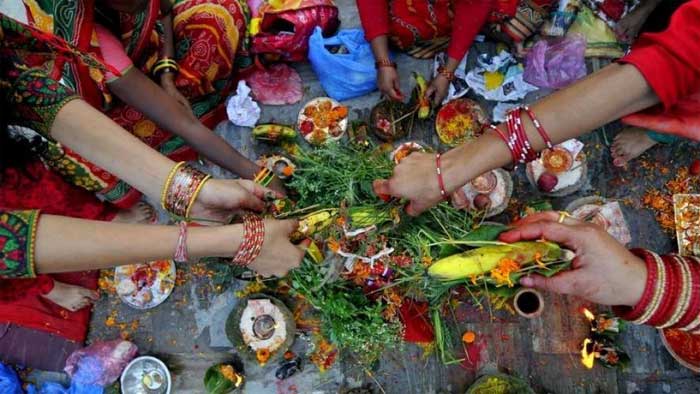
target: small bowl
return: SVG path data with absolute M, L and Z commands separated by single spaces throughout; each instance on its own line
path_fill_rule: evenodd
M 530 319 L 535 318 L 541 315 L 544 309 L 544 300 L 541 294 L 537 290 L 525 288 L 518 291 L 514 296 L 513 303 L 514 308 L 520 316 Z
M 129 363 L 124 370 L 120 378 L 121 394 L 170 394 L 172 386 L 172 378 L 170 372 L 165 364 L 160 360 L 154 357 L 148 356 L 142 356 L 136 358 Z M 144 374 L 151 371 L 156 371 L 165 376 L 165 390 L 160 389 L 156 390 L 149 390 L 141 384 Z

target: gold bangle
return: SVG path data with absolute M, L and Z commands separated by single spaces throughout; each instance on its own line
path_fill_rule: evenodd
M 167 194 L 173 179 L 178 170 L 186 163 L 182 161 L 176 164 L 170 171 L 169 175 L 167 177 L 161 193 L 161 207 L 167 211 L 166 204 L 166 200 Z
M 186 221 L 190 219 L 190 213 L 193 206 L 197 198 L 205 183 L 210 179 L 211 179 L 211 175 L 206 175 L 205 177 L 196 188 L 192 195 L 191 199 L 190 200 L 186 209 L 185 217 Z

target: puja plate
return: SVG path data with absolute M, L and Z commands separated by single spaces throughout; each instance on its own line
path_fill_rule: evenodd
M 586 179 L 588 170 L 586 158 L 582 151 L 585 144 L 575 139 L 571 139 L 553 147 L 559 150 L 564 149 L 570 153 L 573 158 L 571 165 L 565 170 L 555 173 L 546 169 L 542 157 L 527 164 L 526 167 L 526 175 L 529 181 L 534 187 L 538 189 L 537 182 L 541 175 L 548 172 L 556 177 L 558 181 L 556 186 L 549 192 L 540 192 L 545 195 L 555 197 L 563 197 L 574 193 L 582 187 Z
M 619 242 L 625 245 L 631 242 L 632 238 L 630 230 L 619 202 L 617 201 L 611 201 L 601 197 L 595 196 L 591 196 L 576 199 L 568 205 L 565 210 L 571 214 L 574 218 L 587 221 L 597 225 L 605 230 Z
M 479 194 L 487 194 L 491 202 L 485 214 L 485 217 L 493 217 L 503 212 L 507 207 L 513 192 L 513 182 L 510 174 L 502 169 L 496 169 L 482 175 L 459 189 L 455 193 L 461 193 L 470 204 L 466 209 L 475 209 L 474 200 Z M 493 180 L 495 177 L 495 185 Z
M 346 131 L 348 123 L 348 107 L 341 104 L 332 98 L 326 97 L 319 97 L 310 101 L 302 107 L 298 116 L 297 129 L 302 135 L 306 141 L 313 145 L 321 145 L 331 141 L 337 141 L 341 139 Z
M 683 256 L 700 256 L 700 195 L 696 194 L 677 194 L 673 196 L 674 210 L 674 215 L 676 230 L 676 234 L 678 249 L 678 253 Z
M 174 261 L 170 260 L 158 260 L 143 264 L 139 264 L 120 266 L 115 268 L 115 282 L 117 293 L 121 300 L 131 307 L 137 309 L 143 310 L 153 308 L 159 305 L 167 299 L 174 289 L 176 276 L 176 267 Z
M 695 335 L 680 330 L 670 329 L 658 329 L 663 344 L 672 357 L 682 365 L 687 368 L 697 373 L 700 372 L 700 335 Z
M 469 99 L 460 98 L 451 101 L 446 104 L 438 111 L 435 122 L 436 133 L 443 144 L 454 147 L 477 138 L 481 133 L 483 124 L 488 123 L 488 119 L 480 105 L 476 102 Z

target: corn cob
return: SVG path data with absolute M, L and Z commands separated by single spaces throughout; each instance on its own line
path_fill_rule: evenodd
M 414 72 L 413 76 L 416 82 L 414 92 L 418 107 L 417 115 L 418 119 L 426 119 L 430 116 L 431 108 L 430 100 L 425 97 L 428 87 L 427 81 L 425 79 L 422 75 Z
M 353 207 L 349 209 L 349 213 L 350 223 L 353 228 L 363 228 L 381 224 L 393 220 L 391 213 L 388 209 L 379 209 L 372 206 L 366 206 L 364 207 Z
M 292 140 L 296 138 L 297 132 L 292 128 L 287 126 L 274 124 L 263 124 L 255 127 L 252 132 L 252 136 L 256 139 L 275 143 L 282 140 Z
M 538 260 L 545 262 L 554 261 L 562 258 L 564 251 L 556 244 L 548 242 L 520 242 L 508 245 L 491 245 L 471 250 L 444 258 L 437 261 L 428 268 L 429 276 L 445 281 L 464 279 L 484 274 L 494 269 L 505 259 L 515 260 L 522 267 L 533 264 Z
M 311 236 L 332 224 L 337 214 L 337 209 L 326 209 L 324 210 L 317 211 L 302 217 L 299 221 L 299 225 L 296 231 L 291 236 L 292 241 L 298 241 Z

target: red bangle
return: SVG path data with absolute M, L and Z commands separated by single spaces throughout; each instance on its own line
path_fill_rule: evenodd
M 396 68 L 397 66 L 397 64 L 388 59 L 380 59 L 375 62 L 375 68 L 378 69 L 384 67 L 389 67 Z
M 663 256 L 662 259 L 667 273 L 662 296 L 661 302 L 657 310 L 652 315 L 646 323 L 647 324 L 655 327 L 663 325 L 667 321 L 668 321 L 673 310 L 677 304 L 680 293 L 680 285 L 682 281 L 680 267 L 670 256 Z
M 537 158 L 537 154 L 534 150 L 531 145 L 524 126 L 522 119 L 522 108 L 517 108 L 514 114 L 514 120 L 518 137 L 522 142 L 524 149 L 523 155 L 526 162 L 530 162 L 535 160 Z
M 540 135 L 543 139 L 547 148 L 552 150 L 553 145 L 549 136 L 539 121 L 536 117 L 533 111 L 527 106 L 523 106 L 523 108 L 532 121 L 536 129 Z
M 441 165 L 441 154 L 437 152 L 436 157 L 436 171 L 438 183 L 440 189 L 440 193 L 444 201 L 448 200 L 448 195 L 445 188 L 442 172 Z
M 244 216 L 244 239 L 233 259 L 234 264 L 242 266 L 246 266 L 253 262 L 258 256 L 263 245 L 265 232 L 263 219 L 256 215 L 248 214 Z
M 449 71 L 443 66 L 439 66 L 437 70 L 438 75 L 440 75 L 447 79 L 450 82 L 454 81 L 455 77 L 455 73 L 451 71 Z
M 691 293 L 690 298 L 690 303 L 688 309 L 678 322 L 675 324 L 674 328 L 678 328 L 684 330 L 690 330 L 695 328 L 698 326 L 693 321 L 700 318 L 700 265 L 695 257 L 679 257 L 684 259 L 688 264 L 690 271 L 690 281 L 687 285 L 690 289 Z
M 633 308 L 626 306 L 614 306 L 613 311 L 620 317 L 625 320 L 632 321 L 636 320 L 641 317 L 644 312 L 649 306 L 652 300 L 658 276 L 658 273 L 656 261 L 652 253 L 643 249 L 633 249 L 631 252 L 645 261 L 647 272 L 647 278 L 644 291 L 640 299 Z

